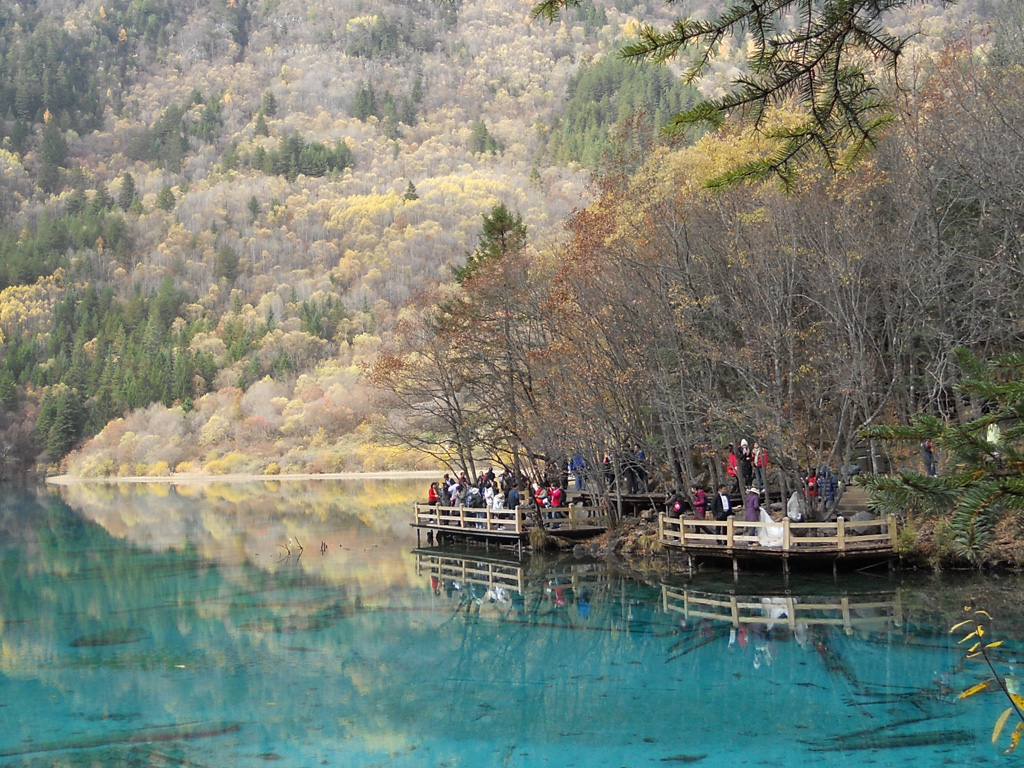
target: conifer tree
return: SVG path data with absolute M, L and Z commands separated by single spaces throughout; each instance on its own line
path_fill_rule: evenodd
M 976 563 L 982 562 L 985 547 L 993 541 L 997 523 L 1008 514 L 1024 520 L 1024 353 L 1003 355 L 990 362 L 980 361 L 965 349 L 957 350 L 957 358 L 963 377 L 956 389 L 974 407 L 974 417 L 959 423 L 947 423 L 932 415 L 917 416 L 908 426 L 876 426 L 863 431 L 862 436 L 886 441 L 918 443 L 929 439 L 946 461 L 937 476 L 906 469 L 893 476 L 869 475 L 858 479 L 869 491 L 873 506 L 881 512 L 902 515 L 915 513 L 948 516 L 952 526 L 956 555 Z
M 176 203 L 174 192 L 169 185 L 164 185 L 158 194 L 156 201 L 156 207 L 162 210 L 169 212 L 174 210 Z
M 128 211 L 136 197 L 136 187 L 133 176 L 127 172 L 122 178 L 118 194 L 117 203 L 118 207 L 123 211 Z
M 260 112 L 257 116 L 254 128 L 254 132 L 256 136 L 269 136 L 269 129 L 265 118 L 263 112 Z
M 54 193 L 60 189 L 61 171 L 65 165 L 68 153 L 68 148 L 63 132 L 54 119 L 47 123 L 43 133 L 39 156 L 40 164 L 37 181 L 39 186 L 44 192 Z
M 502 258 L 506 254 L 520 250 L 526 243 L 527 231 L 521 215 L 511 213 L 503 202 L 494 206 L 489 213 L 483 214 L 483 226 L 476 250 L 468 255 L 465 266 L 452 268 L 457 283 L 464 284 L 475 276 L 484 265 Z
M 713 184 L 730 184 L 749 179 L 778 178 L 785 186 L 792 186 L 799 161 L 814 154 L 836 169 L 846 168 L 875 146 L 885 128 L 893 119 L 888 99 L 879 86 L 877 72 L 895 73 L 907 40 L 887 32 L 884 24 L 891 13 L 923 0 L 737 0 L 714 18 L 683 17 L 664 30 L 649 24 L 642 26 L 636 41 L 622 49 L 622 56 L 664 64 L 684 54 L 693 53 L 684 70 L 684 80 L 692 84 L 708 72 L 719 48 L 730 40 L 748 38 L 751 43 L 747 69 L 724 95 L 708 98 L 674 116 L 667 125 L 672 132 L 698 125 L 720 126 L 732 114 L 742 114 L 774 142 L 774 152 L 720 175 Z M 768 127 L 768 110 L 794 99 L 803 107 L 803 119 L 795 124 Z M 564 8 L 580 6 L 580 0 L 540 0 L 532 14 L 554 22 Z M 870 67 L 864 59 L 873 59 L 878 67 Z

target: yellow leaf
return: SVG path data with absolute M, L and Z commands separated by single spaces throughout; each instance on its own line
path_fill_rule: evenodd
M 986 649 L 991 648 L 1000 647 L 1003 643 L 1005 641 L 997 641 L 990 643 L 986 644 Z
M 1014 704 L 1019 708 L 1024 709 L 1024 697 L 1018 694 L 1014 693 L 1010 693 L 1010 697 Z
M 977 652 L 981 645 L 981 643 L 980 642 L 976 642 L 968 649 L 968 653 L 972 654 Z
M 953 626 L 949 631 L 951 633 L 955 632 L 962 627 L 969 624 L 973 624 L 973 620 L 967 620 L 960 622 Z
M 992 744 L 996 743 L 1001 732 L 1010 715 L 1013 711 L 1013 707 L 1005 709 L 997 720 L 993 730 L 991 740 Z
M 978 636 L 978 631 L 977 629 L 971 633 L 960 640 L 958 644 L 962 644 Z
M 982 615 L 989 619 L 989 620 L 993 620 L 992 619 L 991 615 L 987 612 L 983 610 L 978 610 L 974 612 L 978 615 Z
M 987 689 L 991 679 L 990 679 L 974 685 L 965 690 L 959 695 L 958 699 L 964 699 L 982 691 Z
M 1003 753 L 1009 753 L 1015 750 L 1019 743 L 1021 736 L 1024 731 L 1024 721 L 1017 724 L 1011 737 L 1011 742 L 1009 748 Z

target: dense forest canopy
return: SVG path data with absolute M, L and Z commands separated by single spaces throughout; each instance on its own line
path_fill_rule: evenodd
M 850 459 L 860 426 L 917 412 L 953 413 L 951 350 L 963 345 L 987 356 L 1020 341 L 1020 12 L 1009 2 L 961 3 L 950 10 L 919 3 L 893 21 L 895 35 L 921 31 L 909 50 L 899 117 L 866 163 L 840 178 L 809 164 L 789 196 L 768 184 L 711 195 L 702 185 L 717 174 L 765 155 L 762 140 L 727 122 L 719 135 L 664 137 L 660 130 L 674 114 L 724 87 L 746 63 L 744 40 L 724 40 L 701 82 L 684 87 L 675 68 L 625 62 L 616 54 L 648 22 L 671 23 L 673 10 L 656 3 L 586 1 L 548 26 L 515 2 L 441 3 L 218 0 L 214 2 L 29 0 L 0 8 L 0 455 L 7 473 L 35 465 L 90 476 L 186 472 L 317 472 L 413 465 L 409 440 L 464 465 L 485 454 L 539 467 L 577 449 L 596 460 L 604 450 L 641 440 L 662 468 L 664 483 L 714 472 L 720 447 L 740 434 L 757 434 L 784 467 Z M 489 227 L 501 211 L 517 233 L 513 248 L 495 248 Z M 460 422 L 424 407 L 445 397 L 459 406 Z M 791 126 L 797 113 L 780 107 L 764 119 Z M 976 13 L 992 23 L 969 33 Z

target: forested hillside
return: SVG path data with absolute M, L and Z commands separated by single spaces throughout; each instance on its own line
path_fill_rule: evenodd
M 372 360 L 411 294 L 444 283 L 475 246 L 483 214 L 501 202 L 522 215 L 535 242 L 559 242 L 567 215 L 586 201 L 588 180 L 615 145 L 615 131 L 638 110 L 650 115 L 647 133 L 686 97 L 666 70 L 626 68 L 613 55 L 635 7 L 599 7 L 589 1 L 555 25 L 531 23 L 528 6 L 514 2 L 362 2 L 134 0 L 30 0 L 0 9 L 0 293 L 2 452 L 7 473 L 40 461 L 52 466 L 99 433 L 69 467 L 84 474 L 166 473 L 172 471 L 324 471 L 391 466 L 400 457 L 375 447 L 359 429 L 372 410 L 362 382 L 361 365 Z
M 758 150 L 738 134 L 687 149 L 691 135 L 666 148 L 658 129 L 695 97 L 667 68 L 622 63 L 614 54 L 644 21 L 668 22 L 679 9 L 652 2 L 586 0 L 553 24 L 531 21 L 530 5 L 512 1 L 242 0 L 28 0 L 0 8 L 0 452 L 6 473 L 35 465 L 90 476 L 187 472 L 317 472 L 402 466 L 415 460 L 399 439 L 402 424 L 372 424 L 381 410 L 443 444 L 451 425 L 414 421 L 399 403 L 382 404 L 371 384 L 400 391 L 410 370 L 426 382 L 418 395 L 430 399 L 429 376 L 417 367 L 452 339 L 415 335 L 424 311 L 439 304 L 461 322 L 460 363 L 508 375 L 495 356 L 518 360 L 510 386 L 456 393 L 477 412 L 468 449 L 521 450 L 538 457 L 631 439 L 711 445 L 764 409 L 779 417 L 762 427 L 780 449 L 797 423 L 804 441 L 828 415 L 830 440 L 894 405 L 885 377 L 906 371 L 914 395 L 899 407 L 940 401 L 945 379 L 918 370 L 933 348 L 915 341 L 911 357 L 889 357 L 867 344 L 889 321 L 827 343 L 830 350 L 860 339 L 866 348 L 832 389 L 795 394 L 812 371 L 838 376 L 802 346 L 767 348 L 751 330 L 783 312 L 772 338 L 812 345 L 836 310 L 794 282 L 767 289 L 782 275 L 823 275 L 824 286 L 853 280 L 818 241 L 863 218 L 884 233 L 886 218 L 956 207 L 953 215 L 917 229 L 900 261 L 947 250 L 992 217 L 991 197 L 961 199 L 960 172 L 941 146 L 910 146 L 904 133 L 862 175 L 833 190 L 811 186 L 812 200 L 776 198 L 768 188 L 712 198 L 696 192 L 705 170 Z M 970 2 L 949 11 L 921 4 L 893 23 L 922 33 L 914 51 L 906 131 L 957 112 L 935 83 L 967 67 L 1014 67 L 1010 4 Z M 929 303 L 901 333 L 922 339 L 942 308 L 941 357 L 960 341 L 983 347 L 1007 340 L 1008 327 L 964 318 L 930 294 Z M 513 257 L 491 251 L 483 227 L 499 208 L 518 216 L 526 235 Z M 742 67 L 745 45 L 723 45 L 700 88 L 711 93 Z M 571 357 L 587 349 L 585 382 L 538 364 Z M 896 162 L 924 149 L 941 158 L 951 177 L 933 180 L 928 166 Z M 627 285 L 668 304 L 649 304 L 621 293 L 603 270 L 625 270 Z M 691 251 L 710 261 L 707 271 L 689 273 L 647 259 L 689 260 Z M 955 118 L 960 151 L 982 163 L 970 124 Z M 806 212 L 809 242 L 796 248 L 781 232 Z M 791 263 L 754 268 L 754 254 L 793 248 Z M 707 390 L 678 389 L 681 362 Z M 554 389 L 550 401 L 523 387 L 519 375 Z M 975 12 L 1000 21 L 963 37 Z M 1014 274 L 970 269 L 1005 288 Z M 758 313 L 750 302 L 729 303 L 757 290 L 766 298 Z M 630 323 L 577 324 L 584 318 L 629 318 Z M 765 360 L 757 376 L 734 362 Z M 674 332 L 671 343 L 647 331 L 652 325 Z M 784 312 L 776 302 L 788 295 L 803 298 Z M 483 268 L 459 271 L 471 252 Z M 705 220 L 699 228 L 686 212 L 692 204 Z M 1003 175 L 1015 162 L 991 161 Z

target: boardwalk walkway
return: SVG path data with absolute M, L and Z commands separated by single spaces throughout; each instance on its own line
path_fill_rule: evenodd
M 791 562 L 812 564 L 818 567 L 829 561 L 835 570 L 841 562 L 885 562 L 895 556 L 897 543 L 897 524 L 894 516 L 867 521 L 849 522 L 842 517 L 832 522 L 792 522 L 787 516 L 777 522 L 763 514 L 759 522 L 745 522 L 731 517 L 723 521 L 673 518 L 661 513 L 659 517 L 659 538 L 664 546 L 681 550 L 688 555 L 691 569 L 696 557 L 727 558 L 732 560 L 734 569 L 738 569 L 740 561 L 781 560 L 784 570 L 788 572 Z
M 423 529 L 432 532 L 433 536 L 493 541 L 499 544 L 516 546 L 520 551 L 528 543 L 530 533 L 538 527 L 536 510 L 531 507 L 496 510 L 487 508 L 450 507 L 418 502 L 414 506 L 413 527 L 417 529 L 417 537 Z M 579 505 L 540 510 L 544 528 L 552 534 L 567 538 L 584 538 L 598 535 L 608 528 L 608 520 L 601 509 Z

